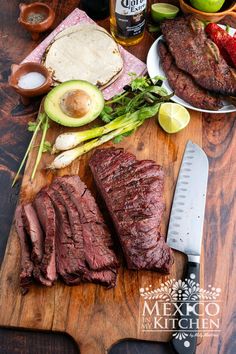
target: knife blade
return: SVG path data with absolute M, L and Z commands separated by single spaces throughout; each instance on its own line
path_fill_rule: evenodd
M 185 150 L 180 169 L 176 186 L 171 212 L 167 236 L 167 242 L 170 247 L 186 254 L 191 260 L 200 261 L 201 245 L 203 230 L 205 209 L 207 186 L 209 165 L 207 156 L 204 152 L 198 145 L 188 141 Z
M 200 270 L 200 259 L 204 220 L 209 165 L 207 156 L 199 146 L 191 141 L 187 142 L 179 173 L 173 200 L 167 236 L 167 242 L 170 247 L 187 255 L 188 260 L 185 277 L 185 285 L 191 292 L 191 284 L 188 280 L 193 281 L 199 286 Z M 174 329 L 179 333 L 170 341 L 175 353 L 182 354 L 193 354 L 196 352 L 197 340 L 196 334 L 199 330 L 197 322 L 198 318 L 199 301 L 196 299 L 190 303 L 186 299 L 180 298 L 182 309 L 177 328 Z M 180 326 L 182 320 L 188 323 L 187 331 Z M 189 308 L 194 309 L 189 314 Z M 181 337 L 187 340 L 180 340 Z

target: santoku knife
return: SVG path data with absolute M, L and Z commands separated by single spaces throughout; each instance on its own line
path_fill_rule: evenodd
M 200 259 L 203 230 L 205 207 L 209 166 L 207 157 L 203 150 L 198 145 L 188 141 L 184 154 L 179 174 L 173 201 L 168 230 L 167 242 L 170 247 L 187 255 L 188 259 L 187 269 L 185 279 L 190 279 L 199 284 Z M 187 318 L 188 322 L 191 318 L 192 327 L 188 328 L 186 340 L 180 340 L 180 336 L 173 338 L 171 342 L 174 350 L 180 354 L 192 354 L 196 352 L 197 339 L 196 334 L 197 330 L 196 321 L 198 317 L 196 311 L 191 311 Z M 196 309 L 199 306 L 197 301 L 191 305 Z M 177 327 L 178 333 L 182 332 L 184 334 L 184 330 Z M 182 298 L 183 306 L 188 306 Z

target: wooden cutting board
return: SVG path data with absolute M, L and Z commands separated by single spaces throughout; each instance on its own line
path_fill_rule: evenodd
M 149 287 L 156 288 L 169 279 L 182 279 L 186 257 L 177 252 L 174 253 L 175 261 L 170 276 L 164 276 L 155 272 L 145 271 L 131 271 L 122 266 L 119 270 L 117 285 L 115 289 L 107 290 L 101 286 L 92 284 L 85 284 L 73 287 L 66 286 L 60 280 L 51 288 L 46 288 L 40 285 L 33 285 L 27 295 L 22 296 L 19 290 L 20 248 L 17 235 L 13 224 L 10 234 L 0 274 L 0 325 L 42 330 L 62 331 L 72 336 L 79 346 L 82 354 L 105 354 L 111 345 L 122 339 L 129 338 L 160 341 L 170 340 L 171 332 L 149 332 L 143 331 L 141 314 L 143 303 L 139 289 Z M 168 135 L 158 126 L 154 118 L 144 123 L 137 132 L 116 146 L 121 147 L 134 154 L 139 159 L 152 159 L 165 168 L 165 192 L 166 210 L 163 218 L 162 231 L 165 235 L 167 227 L 170 209 L 177 176 L 186 143 L 189 139 L 202 146 L 202 124 L 201 113 L 191 112 L 191 121 L 187 128 L 178 134 Z M 34 181 L 29 181 L 38 148 L 34 148 L 29 156 L 21 188 L 20 200 L 24 202 L 31 200 L 40 189 L 51 182 L 55 175 L 78 174 L 96 196 L 97 194 L 88 164 L 91 152 L 78 159 L 69 167 L 54 173 L 45 171 L 44 167 L 54 158 L 48 154 L 44 155 Z M 53 142 L 58 134 L 69 130 L 51 122 L 46 139 Z M 39 135 L 34 145 L 38 145 Z M 113 143 L 106 143 L 107 148 Z

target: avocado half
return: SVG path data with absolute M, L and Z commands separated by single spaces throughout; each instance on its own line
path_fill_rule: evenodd
M 61 84 L 52 89 L 46 97 L 44 104 L 44 109 L 49 118 L 61 125 L 69 127 L 78 127 L 89 123 L 96 119 L 101 112 L 104 106 L 104 99 L 100 90 L 94 85 L 86 81 L 78 80 L 71 80 Z

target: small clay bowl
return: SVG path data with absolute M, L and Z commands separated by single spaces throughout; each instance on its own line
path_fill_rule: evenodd
M 221 20 L 226 16 L 229 15 L 235 18 L 236 18 L 236 6 L 235 2 L 232 2 L 232 3 L 229 7 L 225 9 L 225 4 L 222 8 L 225 10 L 214 13 L 209 13 L 198 10 L 194 8 L 190 5 L 184 0 L 180 0 L 180 7 L 182 11 L 186 14 L 193 14 L 198 18 L 205 21 L 215 22 L 219 22 Z
M 30 32 L 33 40 L 38 40 L 40 33 L 41 33 L 49 29 L 52 25 L 54 21 L 55 17 L 55 13 L 53 9 L 49 6 L 46 4 L 39 2 L 35 2 L 29 5 L 22 3 L 19 4 L 20 11 L 20 15 L 18 19 L 18 21 L 26 30 Z M 37 23 L 33 23 L 29 22 L 29 17 L 31 17 L 36 14 L 42 16 L 43 20 L 42 21 Z
M 8 80 L 9 85 L 14 88 L 17 93 L 21 96 L 21 100 L 24 105 L 28 105 L 30 102 L 30 98 L 33 97 L 40 96 L 50 91 L 50 88 L 52 84 L 52 80 L 51 75 L 47 69 L 41 64 L 32 62 L 27 62 L 19 65 L 15 64 L 14 63 L 11 67 L 11 74 Z M 18 86 L 19 79 L 24 75 L 31 72 L 37 72 L 41 74 L 45 77 L 45 81 L 41 86 L 31 89 L 25 89 Z

